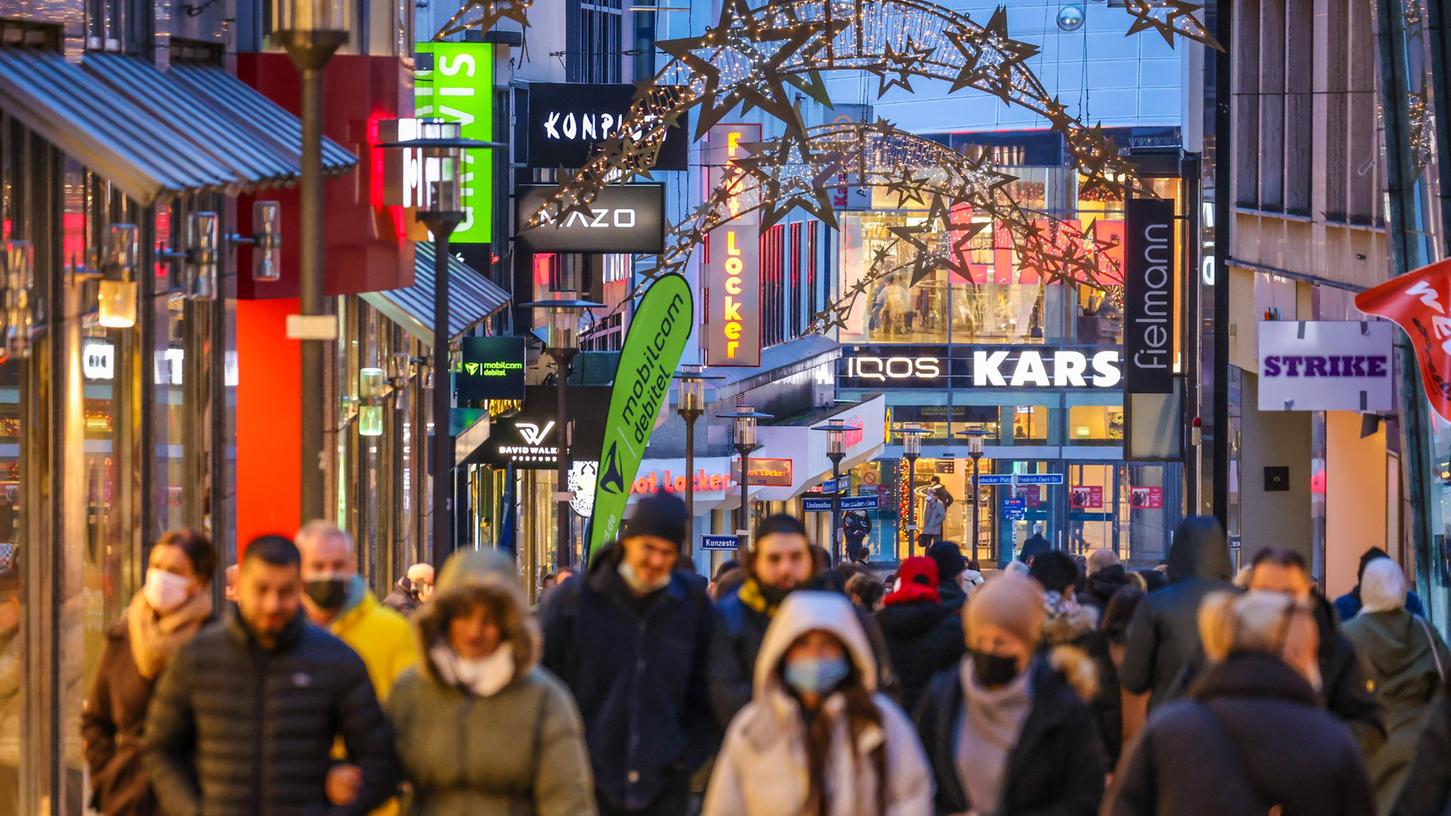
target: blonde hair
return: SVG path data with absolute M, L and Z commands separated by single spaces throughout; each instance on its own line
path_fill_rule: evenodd
M 1314 625 L 1313 614 L 1309 606 L 1284 593 L 1264 591 L 1252 591 L 1239 594 L 1224 592 L 1211 593 L 1204 598 L 1198 611 L 1198 627 L 1205 655 L 1212 661 L 1218 662 L 1232 652 L 1255 652 L 1279 655 L 1290 637 L 1294 621 L 1301 613 L 1309 617 L 1309 622 Z

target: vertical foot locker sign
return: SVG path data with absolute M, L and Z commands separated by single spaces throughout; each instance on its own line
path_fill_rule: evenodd
M 620 356 L 605 426 L 590 529 L 588 553 L 591 558 L 617 536 L 626 503 L 660 411 L 668 393 L 695 319 L 691 290 L 684 277 L 669 274 L 656 281 L 644 294 L 633 316 Z

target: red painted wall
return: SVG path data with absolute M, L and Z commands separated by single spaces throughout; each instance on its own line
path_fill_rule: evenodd
M 286 316 L 300 311 L 297 299 L 240 301 L 237 305 L 236 326 L 239 383 L 237 388 L 236 439 L 237 534 L 239 560 L 247 542 L 262 534 L 281 533 L 290 536 L 300 527 L 300 342 L 286 338 Z
M 369 146 L 376 143 L 376 121 L 412 115 L 412 84 L 398 58 L 339 54 L 329 62 L 324 75 L 324 134 L 350 150 L 360 159 L 354 171 L 332 177 L 326 182 L 325 223 L 325 289 L 330 296 L 406 287 L 413 283 L 413 247 L 403 236 L 401 208 L 382 208 L 383 151 Z M 250 231 L 252 202 L 257 199 L 280 201 L 282 209 L 283 264 L 281 281 L 258 284 L 250 279 L 250 248 L 238 247 L 238 298 L 243 299 L 297 298 L 300 222 L 297 187 L 286 189 L 265 190 L 238 197 L 238 218 L 242 232 Z M 296 115 L 300 109 L 300 75 L 287 55 L 279 53 L 238 53 L 236 72 L 239 78 Z

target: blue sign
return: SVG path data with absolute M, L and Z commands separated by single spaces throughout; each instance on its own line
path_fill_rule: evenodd
M 737 535 L 715 534 L 706 534 L 701 536 L 701 549 L 706 551 L 725 550 L 733 551 L 737 549 L 739 542 Z
M 874 510 L 879 508 L 878 496 L 874 495 L 865 496 L 845 496 L 840 499 L 840 507 L 843 512 L 857 510 Z M 803 512 L 829 512 L 833 510 L 831 497 L 802 497 Z
M 1010 485 L 1013 483 L 1012 478 L 1013 474 L 980 474 L 978 478 L 978 482 L 980 486 L 999 486 Z
M 983 474 L 978 477 L 978 484 L 984 486 L 1002 486 L 1015 484 L 1024 486 L 1041 485 L 1061 485 L 1065 484 L 1064 474 L 1058 473 L 1021 474 L 1004 473 L 1006 474 Z
M 1015 521 L 1022 521 L 1026 519 L 1026 510 L 1022 509 L 1004 509 L 1003 513 L 1002 513 L 1004 520 Z
M 1026 505 L 1026 499 L 1021 497 L 1005 498 L 1001 502 L 1005 512 L 1009 510 L 1018 510 L 1025 509 Z

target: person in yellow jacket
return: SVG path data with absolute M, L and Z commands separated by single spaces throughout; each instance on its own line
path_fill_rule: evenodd
M 362 658 L 379 701 L 384 703 L 397 678 L 419 661 L 420 649 L 416 634 L 408 619 L 377 601 L 357 571 L 354 543 L 350 535 L 329 522 L 318 520 L 307 524 L 297 533 L 295 542 L 302 556 L 301 570 L 304 583 L 304 610 L 310 622 L 325 629 L 348 645 Z M 328 779 L 329 795 L 335 805 L 349 801 L 355 786 L 355 769 L 349 765 L 338 765 Z M 397 812 L 396 800 L 373 812 L 375 816 L 391 816 Z

